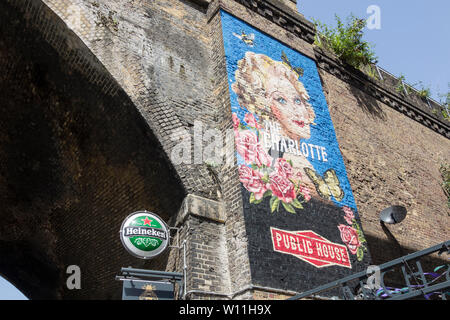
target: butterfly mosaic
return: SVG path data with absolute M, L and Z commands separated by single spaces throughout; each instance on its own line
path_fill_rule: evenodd
M 304 69 L 298 66 L 299 67 L 294 67 L 289 60 L 285 52 L 283 51 L 282 52 L 281 58 L 283 62 L 283 63 L 296 73 L 298 77 L 303 77 L 304 73 Z

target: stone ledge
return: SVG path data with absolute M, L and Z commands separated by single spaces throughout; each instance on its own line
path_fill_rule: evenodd
M 232 0 L 242 5 L 248 9 L 258 14 L 288 31 L 301 38 L 310 44 L 314 42 L 316 31 L 315 26 L 296 11 L 294 11 L 279 1 L 275 0 Z M 223 4 L 221 0 L 216 0 L 210 3 L 207 14 L 208 22 L 216 13 L 220 9 L 227 11 L 227 7 Z
M 188 1 L 193 3 L 200 7 L 203 12 L 206 13 L 206 9 L 207 11 L 209 4 L 214 0 L 188 0 Z
M 345 64 L 322 49 L 315 47 L 314 50 L 318 67 L 368 94 L 376 99 L 409 117 L 414 120 L 442 135 L 450 139 L 450 126 L 439 119 L 426 109 L 409 101 L 397 93 L 394 88 L 386 85 L 381 81 L 370 78 L 369 76 L 347 64 Z
M 186 218 L 190 215 L 205 218 L 205 219 L 220 223 L 225 223 L 226 219 L 225 208 L 223 204 L 217 201 L 205 198 L 192 194 L 188 194 L 183 201 L 182 205 L 179 212 L 175 225 L 178 226 L 183 223 Z

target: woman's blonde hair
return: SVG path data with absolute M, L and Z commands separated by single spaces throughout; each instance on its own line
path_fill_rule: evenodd
M 301 97 L 308 109 L 312 110 L 312 106 L 307 102 L 310 98 L 302 82 L 298 80 L 298 74 L 289 66 L 283 62 L 279 61 L 275 61 L 265 55 L 252 52 L 246 52 L 245 57 L 238 61 L 238 67 L 235 73 L 236 82 L 232 84 L 232 88 L 238 97 L 239 104 L 251 112 L 256 113 L 262 116 L 268 116 L 272 114 L 267 102 L 266 89 L 269 78 L 269 69 L 273 69 L 279 74 L 289 80 L 293 85 Z

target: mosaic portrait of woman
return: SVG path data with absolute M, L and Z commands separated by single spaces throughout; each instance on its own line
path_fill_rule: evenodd
M 322 176 L 316 172 L 308 157 L 321 161 L 327 161 L 326 154 L 319 148 L 313 149 L 310 144 L 306 145 L 303 141 L 310 138 L 316 115 L 310 101 L 310 97 L 304 85 L 299 79 L 298 68 L 293 68 L 287 60 L 277 61 L 265 55 L 248 51 L 243 58 L 238 61 L 235 73 L 235 82 L 230 85 L 236 95 L 239 104 L 238 111 L 233 113 L 233 125 L 237 152 L 241 159 L 239 166 L 239 178 L 243 186 L 250 194 L 249 200 L 251 204 L 259 204 L 266 198 L 270 198 L 269 206 L 272 213 L 283 207 L 287 212 L 294 213 L 298 210 L 303 210 L 307 203 L 313 198 L 341 210 L 331 200 L 331 195 L 338 201 L 342 200 L 344 193 L 339 184 L 339 180 L 334 169 L 330 168 Z M 365 240 L 350 208 L 343 206 L 348 226 L 341 223 L 338 227 L 342 238 L 352 254 L 358 253 L 359 260 L 363 258 L 362 244 Z M 316 157 L 311 155 L 316 151 Z
M 257 203 L 267 196 L 271 196 L 271 207 L 273 212 L 280 204 L 289 212 L 304 208 L 302 204 L 306 202 L 320 190 L 320 184 L 314 181 L 316 174 L 313 167 L 304 153 L 317 152 L 317 157 L 322 156 L 322 160 L 326 160 L 326 154 L 321 150 L 314 150 L 307 147 L 302 149 L 301 141 L 311 137 L 311 126 L 314 125 L 315 113 L 313 107 L 308 101 L 310 97 L 304 85 L 299 79 L 299 74 L 290 65 L 283 61 L 276 61 L 265 55 L 246 51 L 244 58 L 238 61 L 238 67 L 235 73 L 235 81 L 231 87 L 237 96 L 239 105 L 245 114 L 239 118 L 238 113 L 233 114 L 236 148 L 245 163 L 239 166 L 240 179 L 246 189 L 254 194 L 251 200 Z M 330 187 L 324 184 L 325 189 Z

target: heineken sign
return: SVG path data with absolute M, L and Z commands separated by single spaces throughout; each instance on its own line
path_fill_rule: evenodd
M 162 219 L 153 213 L 146 211 L 139 211 L 131 214 L 126 218 L 122 224 L 120 231 L 121 240 L 127 251 L 138 258 L 147 259 L 153 258 L 161 253 L 167 248 L 169 241 L 169 235 L 168 228 Z

